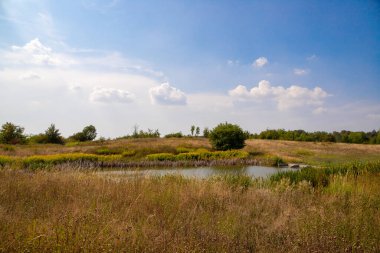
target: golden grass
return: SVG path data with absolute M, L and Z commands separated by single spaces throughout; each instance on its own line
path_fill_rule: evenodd
M 357 178 L 349 177 L 335 178 L 334 184 L 325 189 L 314 189 L 304 182 L 291 187 L 284 181 L 271 187 L 263 182 L 253 182 L 247 187 L 244 180 L 232 180 L 228 178 L 197 180 L 171 176 L 160 178 L 141 178 L 112 180 L 90 173 L 70 172 L 31 172 L 3 170 L 0 174 L 0 252 L 50 252 L 54 251 L 73 252 L 237 252 L 379 252 L 380 230 L 380 175 L 362 175 Z
M 190 150 L 202 149 L 211 150 L 210 142 L 204 138 L 187 138 L 159 138 L 137 139 L 125 139 L 100 142 L 100 141 L 80 143 L 73 145 L 58 145 L 48 144 L 32 145 L 0 146 L 0 155 L 23 157 L 35 155 L 46 155 L 68 153 L 102 154 L 102 150 L 123 154 L 128 154 L 129 159 L 136 160 L 144 159 L 148 154 L 163 153 L 170 153 L 175 154 L 182 153 L 183 150 Z M 278 157 L 287 162 L 301 162 L 314 165 L 330 163 L 338 163 L 359 160 L 364 160 L 371 161 L 380 159 L 380 145 L 357 144 L 329 143 L 298 142 L 294 141 L 267 140 L 247 140 L 244 150 L 249 152 L 252 158 L 260 160 L 265 164 L 268 164 L 267 160 L 274 160 Z

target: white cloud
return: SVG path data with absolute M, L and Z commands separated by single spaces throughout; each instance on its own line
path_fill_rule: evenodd
M 269 63 L 267 58 L 265 57 L 259 57 L 258 60 L 257 58 L 253 64 L 254 67 L 260 68 L 264 66 Z
M 229 60 L 228 59 L 227 64 L 229 67 L 239 66 L 240 64 L 239 60 Z
M 22 80 L 36 80 L 41 79 L 41 76 L 38 74 L 34 72 L 30 72 L 23 74 L 19 76 L 19 79 Z
M 314 54 L 306 58 L 308 61 L 314 61 L 318 59 L 318 57 Z
M 229 91 L 229 95 L 236 98 L 246 100 L 251 100 L 259 102 L 267 99 L 275 101 L 279 110 L 285 110 L 293 108 L 300 107 L 307 105 L 316 106 L 321 106 L 326 98 L 330 95 L 318 86 L 313 89 L 309 89 L 301 86 L 293 85 L 287 88 L 280 86 L 272 86 L 269 81 L 265 80 L 261 80 L 258 85 L 248 90 L 246 86 L 239 85 L 234 89 Z
M 65 66 L 76 63 L 75 61 L 63 55 L 55 53 L 52 49 L 42 44 L 38 38 L 36 38 L 22 46 L 12 46 L 10 51 L 4 52 L 4 57 L 8 64 L 14 64 L 35 65 L 39 66 L 43 65 L 48 66 Z
M 151 99 L 152 104 L 173 105 L 185 105 L 187 100 L 185 93 L 178 89 L 169 85 L 169 83 L 164 83 L 159 86 L 154 87 L 149 89 L 149 91 Z
M 96 87 L 92 92 L 89 97 L 90 101 L 94 102 L 111 103 L 129 103 L 133 101 L 134 99 L 134 94 L 124 90 L 116 89 L 112 88 Z
M 294 74 L 300 76 L 306 75 L 310 73 L 310 70 L 306 69 L 295 68 L 293 71 Z

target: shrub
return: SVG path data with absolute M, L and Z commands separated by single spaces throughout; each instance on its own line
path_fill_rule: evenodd
M 174 161 L 176 156 L 174 154 L 168 153 L 160 153 L 156 154 L 151 154 L 146 156 L 146 157 L 148 160 L 157 161 Z
M 0 132 L 0 143 L 11 144 L 24 144 L 26 141 L 26 136 L 22 133 L 24 132 L 24 128 L 15 125 L 9 122 L 3 124 L 1 129 Z
M 45 134 L 44 134 L 46 138 L 45 140 L 46 142 L 44 143 L 62 144 L 64 144 L 64 141 L 59 131 L 55 126 L 54 124 L 51 124 L 49 128 L 45 131 Z
M 84 127 L 84 129 L 80 132 L 76 133 L 69 137 L 70 141 L 71 140 L 82 142 L 87 141 L 91 141 L 95 139 L 97 134 L 96 132 L 96 128 L 92 125 L 91 125 Z
M 209 135 L 209 139 L 214 149 L 219 150 L 223 150 L 240 149 L 244 147 L 245 145 L 246 136 L 243 131 L 238 125 L 230 124 L 226 122 L 227 123 L 222 123 L 217 126 L 211 131 Z
M 182 138 L 183 136 L 182 132 L 178 132 L 176 133 L 172 133 L 165 135 L 165 138 Z

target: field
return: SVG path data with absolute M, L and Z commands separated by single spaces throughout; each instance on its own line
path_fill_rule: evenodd
M 216 177 L 203 180 L 171 176 L 148 178 L 112 178 L 101 176 L 93 169 L 71 169 L 70 161 L 63 167 L 32 170 L 5 164 L 0 171 L 0 252 L 217 252 L 380 252 L 380 145 L 315 143 L 280 141 L 248 140 L 244 151 L 253 159 L 264 162 L 277 157 L 287 162 L 300 162 L 319 166 L 299 174 L 286 174 L 268 179 L 253 179 L 243 175 Z M 73 143 L 65 146 L 55 145 L 40 145 L 0 146 L 0 156 L 14 159 L 27 159 L 31 156 L 40 156 L 68 154 L 78 154 L 109 157 L 125 154 L 128 162 L 145 160 L 147 156 L 157 153 L 176 154 L 200 149 L 204 152 L 212 149 L 205 138 L 182 138 L 178 139 L 132 139 L 86 143 Z

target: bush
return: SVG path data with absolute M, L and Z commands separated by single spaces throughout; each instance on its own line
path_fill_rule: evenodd
M 76 133 L 69 137 L 70 140 L 79 141 L 79 142 L 90 141 L 94 140 L 96 137 L 97 136 L 96 129 L 93 125 L 88 125 L 90 126 L 86 126 L 81 132 Z
M 183 136 L 182 132 L 178 132 L 176 133 L 172 133 L 165 135 L 165 138 L 182 138 Z
M 209 135 L 209 139 L 214 149 L 219 150 L 223 150 L 240 149 L 244 147 L 245 145 L 245 141 L 247 137 L 243 131 L 238 125 L 230 124 L 226 122 L 227 123 L 222 123 L 217 126 L 211 131 Z
M 9 144 L 24 144 L 26 141 L 26 136 L 22 133 L 24 132 L 24 128 L 15 125 L 9 122 L 3 124 L 1 129 L 0 132 L 0 143 Z

